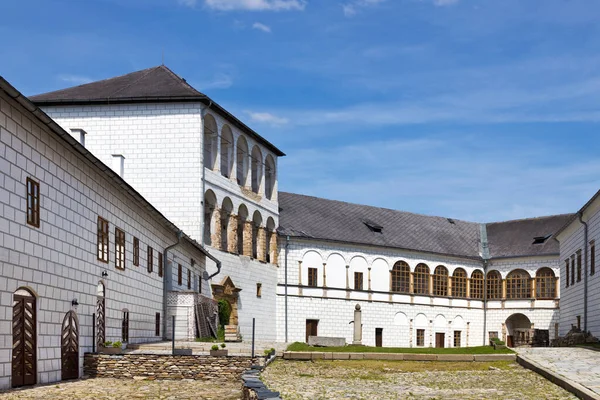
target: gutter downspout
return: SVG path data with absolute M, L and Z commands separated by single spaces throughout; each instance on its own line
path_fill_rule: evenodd
M 206 256 L 212 260 L 216 264 L 217 270 L 216 272 L 210 275 L 203 276 L 203 278 L 206 282 L 207 281 L 211 279 L 215 276 L 221 272 L 221 261 L 219 260 L 208 252 L 208 251 L 205 252 Z
M 285 343 L 289 342 L 288 341 L 288 260 L 289 236 L 286 236 L 285 255 L 285 287 L 284 285 L 285 293 L 284 297 L 285 301 Z
M 163 340 L 168 340 L 167 334 L 167 330 L 168 320 L 167 313 L 168 305 L 167 307 L 168 293 L 172 288 L 172 270 L 171 266 L 168 262 L 168 252 L 172 249 L 180 245 L 183 233 L 180 229 L 177 234 L 177 242 L 165 248 L 163 252 L 163 266 L 164 270 L 163 277 L 163 320 L 162 322 Z
M 486 334 L 487 332 L 487 271 L 490 257 L 488 244 L 486 224 L 480 224 L 481 248 L 481 254 L 483 266 L 484 273 L 483 290 L 483 329 L 483 341 L 482 345 L 486 346 L 487 344 Z
M 579 222 L 584 225 L 584 327 L 583 331 L 587 333 L 588 308 L 588 224 L 583 221 L 583 216 L 582 212 L 579 212 L 578 215 Z

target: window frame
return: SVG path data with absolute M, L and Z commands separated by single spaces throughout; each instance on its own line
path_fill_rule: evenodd
M 98 215 L 97 224 L 97 260 L 107 264 L 109 263 L 109 222 L 105 219 L 99 216 Z
M 40 183 L 32 178 L 27 176 L 26 183 L 26 205 L 27 209 L 26 214 L 26 220 L 27 224 L 32 226 L 36 228 L 40 228 Z
M 115 268 L 121 270 L 125 270 L 126 264 L 126 240 L 125 231 L 115 226 Z
M 416 329 L 416 347 L 424 347 L 425 345 L 425 329 L 419 328 L 420 329 Z
M 261 298 L 262 296 L 262 283 L 256 283 L 256 296 L 257 298 Z
M 312 287 L 318 287 L 318 268 L 313 267 L 309 267 L 308 270 L 308 275 L 307 286 Z
M 460 348 L 461 347 L 461 343 L 462 331 L 458 330 L 454 330 L 453 333 L 453 347 L 458 348 Z
M 440 297 L 448 297 L 448 270 L 444 265 L 439 265 L 434 269 L 433 280 L 433 295 Z
M 467 284 L 468 276 L 466 272 L 463 268 L 457 268 L 453 271 L 452 280 L 452 297 L 463 298 L 467 298 Z
M 550 300 L 556 298 L 556 277 L 554 273 L 551 268 L 545 267 L 539 269 L 536 273 L 535 280 L 536 285 L 535 292 L 536 299 L 545 299 Z
M 509 272 L 506 279 L 506 300 L 524 300 L 531 299 L 531 282 L 532 278 L 525 270 L 521 269 L 516 269 Z
M 503 300 L 503 280 L 500 272 L 496 270 L 492 270 L 487 273 L 486 284 L 486 294 L 487 300 Z
M 579 251 L 578 249 L 576 258 L 577 260 L 577 282 L 581 282 L 582 278 L 582 253 L 580 249 Z
M 188 290 L 191 290 L 191 270 L 189 267 L 187 270 L 187 286 Z
M 140 246 L 139 238 L 135 237 L 133 239 L 133 265 L 135 266 L 139 266 L 139 244 Z
M 482 271 L 477 269 L 473 271 L 470 280 L 470 299 L 483 300 L 484 298 L 484 276 Z
M 159 277 L 163 277 L 164 272 L 163 271 L 163 253 L 159 252 L 158 251 L 157 257 L 158 255 L 158 275 Z
M 413 293 L 416 295 L 429 295 L 429 284 L 430 270 L 428 266 L 423 263 L 419 263 L 415 268 L 413 275 Z
M 565 273 L 566 271 L 565 277 L 566 275 L 565 284 L 565 288 L 568 288 L 570 285 L 569 281 L 570 269 L 570 261 L 571 260 L 567 259 L 565 261 L 566 269 Z
M 153 271 L 153 259 L 154 257 L 153 253 L 153 249 L 149 244 L 147 247 L 147 271 L 148 273 L 152 273 Z
M 354 274 L 354 290 L 364 290 L 364 276 L 363 272 L 355 271 Z
M 390 292 L 397 293 L 410 294 L 410 267 L 407 262 L 401 261 L 397 261 L 390 272 Z
M 178 286 L 182 286 L 183 282 L 183 268 L 182 264 L 179 263 L 178 266 Z

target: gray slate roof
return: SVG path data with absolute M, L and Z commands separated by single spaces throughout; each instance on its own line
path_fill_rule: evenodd
M 400 211 L 283 192 L 279 192 L 280 222 L 279 233 L 285 236 L 315 239 L 395 248 L 478 259 L 480 258 L 480 234 L 481 224 L 433 216 L 429 216 Z M 558 254 L 558 243 L 550 237 L 543 245 L 533 245 L 534 237 L 553 234 L 570 218 L 571 214 L 487 224 L 488 241 L 492 258 L 502 257 Z M 382 233 L 373 232 L 365 222 L 382 226 Z
M 60 90 L 28 97 L 32 102 L 40 107 L 55 106 L 113 104 L 151 102 L 200 102 L 209 106 L 211 110 L 216 111 L 240 129 L 263 144 L 278 156 L 284 156 L 284 153 L 214 101 L 204 94 L 198 91 L 171 70 L 163 65 L 150 68 L 120 76 Z
M 519 256 L 527 256 L 559 254 L 559 242 L 554 240 L 554 236 L 565 223 L 572 218 L 574 214 L 564 214 L 558 215 L 502 222 L 492 223 L 487 224 L 487 233 L 491 258 Z M 548 235 L 553 235 L 542 244 L 533 244 L 533 237 L 543 237 Z

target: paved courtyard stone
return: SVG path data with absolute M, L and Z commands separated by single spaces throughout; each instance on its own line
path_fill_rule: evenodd
M 42 385 L 29 388 L 17 389 L 5 392 L 0 392 L 0 398 L 4 400 L 48 400 L 52 399 L 69 400 L 112 400 L 143 399 L 172 400 L 238 400 L 242 398 L 241 382 L 235 381 L 204 382 L 183 380 L 173 381 L 122 380 L 98 378 L 64 382 L 48 385 Z
M 279 360 L 270 365 L 262 375 L 263 380 L 271 390 L 280 391 L 284 400 L 322 400 L 352 399 L 356 400 L 429 399 L 454 399 L 458 400 L 491 399 L 513 400 L 568 399 L 578 399 L 575 396 L 537 374 L 520 366 L 514 362 L 431 362 L 352 360 L 344 361 L 287 361 Z
M 540 366 L 579 384 L 595 392 L 600 396 L 600 352 L 583 348 L 573 347 L 567 348 L 526 348 L 518 349 L 518 353 L 535 362 Z

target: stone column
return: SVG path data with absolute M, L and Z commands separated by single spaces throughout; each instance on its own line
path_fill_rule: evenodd
M 323 287 L 325 288 L 327 287 L 326 280 L 326 263 L 323 263 Z
M 470 287 L 471 279 L 467 278 L 466 281 L 466 294 L 467 298 L 469 298 L 471 297 L 470 292 Z
M 355 345 L 362 345 L 362 324 L 361 309 L 360 304 L 355 305 L 354 318 L 354 325 L 353 340 L 352 344 Z
M 266 260 L 266 228 L 262 227 L 258 227 L 257 230 L 258 237 L 257 240 L 257 259 L 260 261 L 265 262 Z
M 349 265 L 346 265 L 346 289 L 350 289 L 349 280 Z
M 409 274 L 409 292 L 410 294 L 414 294 L 414 274 L 415 273 L 411 272 Z
M 247 256 L 252 257 L 252 227 L 253 223 L 254 222 L 246 220 L 248 221 L 244 221 L 243 242 L 243 255 Z
M 371 285 L 371 267 L 368 267 L 368 290 L 370 291 L 372 290 Z
M 229 218 L 229 222 L 227 234 L 228 234 L 228 240 L 227 242 L 228 246 L 227 251 L 231 253 L 238 253 L 238 215 L 231 214 Z
M 270 262 L 275 265 L 279 264 L 278 263 L 278 248 L 277 235 L 276 231 L 273 231 L 270 238 Z
M 298 278 L 298 282 L 299 286 L 302 286 L 302 261 L 298 261 L 298 266 L 299 270 L 298 271 L 299 273 Z
M 220 250 L 221 246 L 221 209 L 215 207 L 212 214 L 211 228 L 211 243 L 212 247 Z

